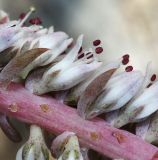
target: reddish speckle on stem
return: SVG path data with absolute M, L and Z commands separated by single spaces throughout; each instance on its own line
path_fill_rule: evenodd
M 125 69 L 126 72 L 131 72 L 133 70 L 133 66 L 127 66 Z
M 125 142 L 126 138 L 124 135 L 118 132 L 114 132 L 113 134 L 112 132 L 112 136 L 116 138 L 119 144 L 120 144 L 124 142 Z
M 46 113 L 47 112 L 49 111 L 49 108 L 48 104 L 41 104 L 40 106 L 42 111 Z
M 103 48 L 101 47 L 97 47 L 95 50 L 96 54 L 99 54 L 103 52 Z
M 124 65 L 128 64 L 129 60 L 130 59 L 123 59 L 122 62 L 123 66 Z
M 101 40 L 97 39 L 98 40 L 94 40 L 93 43 L 94 46 L 97 46 L 101 44 Z
M 29 20 L 29 23 L 34 25 L 38 25 L 42 24 L 42 22 L 40 18 L 38 17 L 34 18 L 33 18 Z
M 150 80 L 153 81 L 157 80 L 156 79 L 156 74 L 154 74 L 152 75 Z
M 92 140 L 97 140 L 99 137 L 99 135 L 95 132 L 91 132 L 90 135 Z
M 25 15 L 26 17 L 26 13 L 21 13 L 19 17 L 19 19 L 22 19 L 20 20 L 24 19 Z
M 11 106 L 10 104 L 8 109 L 12 112 L 17 112 L 18 110 L 18 105 L 16 103 L 12 103 Z

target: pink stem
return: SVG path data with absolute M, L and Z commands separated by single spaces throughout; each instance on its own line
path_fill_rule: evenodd
M 28 91 L 20 84 L 12 84 L 8 88 L 8 90 L 1 90 L 0 95 L 0 112 L 5 113 L 27 123 L 33 123 L 38 125 L 46 129 L 50 132 L 57 134 L 59 134 L 65 131 L 71 131 L 76 133 L 79 138 L 81 143 L 111 158 L 123 158 L 126 160 L 152 160 L 158 156 L 158 148 L 152 145 L 145 142 L 138 137 L 126 131 L 121 130 L 114 128 L 110 126 L 103 120 L 96 118 L 90 121 L 85 120 L 78 116 L 76 110 L 65 105 L 57 101 L 49 96 L 37 96 L 32 94 Z

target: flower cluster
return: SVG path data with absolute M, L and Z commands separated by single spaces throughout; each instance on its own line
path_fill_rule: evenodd
M 158 131 L 157 122 L 157 113 L 155 113 L 158 109 L 158 82 L 155 82 L 156 76 L 155 74 L 151 73 L 151 65 L 148 64 L 145 75 L 141 71 L 133 70 L 133 66 L 126 66 L 124 71 L 120 70 L 129 63 L 129 55 L 124 55 L 121 59 L 105 64 L 99 60 L 98 55 L 103 52 L 103 48 L 99 46 L 102 42 L 99 40 L 93 41 L 93 48 L 83 49 L 83 35 L 79 36 L 76 42 L 65 33 L 60 31 L 55 32 L 52 26 L 48 28 L 44 28 L 41 24 L 42 22 L 37 18 L 30 21 L 31 25 L 26 27 L 24 23 L 28 18 L 33 11 L 34 13 L 34 8 L 31 8 L 28 13 L 18 20 L 9 20 L 8 16 L 4 11 L 0 11 L 0 65 L 1 69 L 0 76 L 0 83 L 1 89 L 6 89 L 11 82 L 23 82 L 28 90 L 33 93 L 39 95 L 54 91 L 57 92 L 66 91 L 63 101 L 67 104 L 77 106 L 78 113 L 82 118 L 89 119 L 93 118 L 103 113 L 106 113 L 106 120 L 112 125 L 119 128 L 129 123 L 138 122 L 146 120 L 145 123 L 140 123 L 137 127 L 137 132 L 138 136 L 143 129 L 143 138 L 150 142 L 156 142 L 158 139 L 156 135 Z M 61 151 L 62 142 L 57 140 L 55 147 L 59 147 L 60 153 L 59 160 L 66 159 L 71 159 L 82 160 L 82 157 L 76 135 L 70 134 L 65 142 L 65 134 L 62 138 L 66 147 Z M 41 159 L 48 159 L 50 154 L 45 144 L 41 140 L 37 141 L 31 137 L 27 144 L 18 152 L 17 160 L 24 156 L 38 159 L 31 156 L 33 155 Z M 152 118 L 148 119 L 154 113 L 156 114 Z

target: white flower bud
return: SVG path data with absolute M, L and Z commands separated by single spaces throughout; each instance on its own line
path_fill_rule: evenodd
M 64 133 L 58 136 L 53 142 L 52 148 L 55 153 L 57 156 L 58 160 L 83 160 L 83 159 L 80 148 L 77 136 L 74 133 L 70 132 L 64 132 Z
M 32 125 L 30 129 L 30 136 L 28 141 L 21 147 L 17 153 L 16 158 L 16 160 L 38 160 L 36 159 L 41 160 L 55 160 L 51 155 L 50 151 L 49 150 L 46 145 L 43 137 L 41 128 L 35 125 Z

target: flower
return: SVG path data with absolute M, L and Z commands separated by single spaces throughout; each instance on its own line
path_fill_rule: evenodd
M 46 145 L 43 137 L 41 128 L 35 125 L 31 125 L 30 130 L 30 136 L 28 141 L 21 147 L 17 153 L 16 158 L 16 160 L 37 160 L 35 159 L 42 160 L 55 160 L 51 155 L 50 151 L 49 150 Z
M 98 81 L 98 78 L 102 75 L 106 73 L 108 71 L 113 70 L 111 69 L 116 69 L 120 67 L 120 61 L 118 60 L 119 61 L 109 62 L 111 63 L 101 65 L 100 67 L 96 69 L 96 70 L 93 74 L 89 76 L 89 78 L 84 81 L 80 83 L 75 87 L 71 89 L 65 100 L 65 103 L 72 105 L 76 105 L 81 95 L 83 95 L 84 91 L 88 88 L 88 86 L 95 81 Z M 95 87 L 93 84 L 93 88 Z
M 42 94 L 52 91 L 57 91 L 70 89 L 90 76 L 102 63 L 97 61 L 96 59 L 93 59 L 93 57 L 90 59 L 81 58 L 83 59 L 77 59 L 78 53 L 82 45 L 83 34 L 78 38 L 76 45 L 68 52 L 63 59 L 54 65 L 54 64 L 48 68 L 48 69 L 42 76 L 40 81 L 34 81 L 31 85 L 27 85 L 27 80 L 26 83 L 26 88 L 27 88 L 32 92 L 39 95 Z
M 38 48 L 46 48 L 50 49 L 42 55 L 37 57 L 37 58 L 27 65 L 20 74 L 20 76 L 24 79 L 26 79 L 27 76 L 30 71 L 40 66 L 44 66 L 49 64 L 54 61 L 54 59 L 58 57 L 61 53 L 63 53 L 72 42 L 72 38 L 68 39 L 68 35 L 66 33 L 62 32 L 53 32 L 55 33 L 50 33 L 37 38 L 37 39 L 34 40 L 31 45 L 33 46 L 29 49 L 32 49 L 35 44 L 38 43 Z
M 157 95 L 158 93 L 158 82 L 156 82 L 149 88 L 147 88 L 138 96 L 124 109 L 116 119 L 114 122 L 114 126 L 116 127 L 120 127 L 130 122 L 139 122 L 139 121 L 144 119 L 151 115 L 153 113 L 158 110 L 158 105 L 157 107 L 158 99 Z
M 56 138 L 53 142 L 52 147 L 53 152 L 56 154 L 58 160 L 83 160 L 83 159 L 80 148 L 77 136 L 72 132 L 65 132 L 63 133 Z
M 20 33 L 23 33 L 24 29 L 22 26 L 23 24 L 30 15 L 35 10 L 34 8 L 30 8 L 30 10 L 23 20 L 21 21 L 15 21 L 17 20 L 10 21 L 6 21 L 6 23 L 0 25 L 0 52 L 6 49 L 14 44 L 17 40 L 23 36 L 24 35 Z
M 91 106 L 87 106 L 86 117 L 87 118 L 92 118 L 102 113 L 109 112 L 115 110 L 116 110 L 122 107 L 137 93 L 141 86 L 143 79 L 143 75 L 138 71 L 134 71 L 130 72 L 123 72 L 113 76 L 107 83 L 104 88 L 101 94 L 99 95 Z

